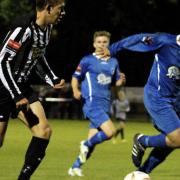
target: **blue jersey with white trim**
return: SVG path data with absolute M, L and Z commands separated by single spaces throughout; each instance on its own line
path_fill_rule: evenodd
M 119 50 L 126 49 L 131 51 L 142 52 L 148 52 L 156 50 L 155 58 L 149 77 L 146 85 L 149 89 L 154 90 L 155 90 L 157 96 L 159 95 L 167 97 L 176 97 L 180 95 L 179 90 L 180 92 L 180 40 L 178 41 L 180 38 L 180 35 L 174 35 L 165 33 L 161 33 L 151 34 L 145 33 L 147 34 L 139 34 L 130 36 L 115 43 L 110 46 L 110 51 L 112 55 L 116 54 Z
M 120 73 L 119 66 L 116 58 L 111 58 L 107 61 L 100 59 L 99 59 L 94 55 L 89 55 L 82 58 L 74 74 L 72 76 L 76 78 L 83 83 L 81 83 L 81 88 L 82 96 L 85 100 L 89 100 L 91 101 L 96 99 L 97 100 L 110 100 L 111 96 L 110 88 L 112 83 L 120 79 Z

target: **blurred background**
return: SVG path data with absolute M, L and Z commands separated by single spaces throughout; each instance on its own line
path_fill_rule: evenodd
M 92 41 L 93 33 L 98 30 L 106 30 L 112 33 L 111 43 L 132 34 L 144 32 L 148 32 L 152 33 L 157 32 L 165 32 L 177 34 L 180 32 L 180 25 L 179 21 L 180 17 L 180 2 L 177 0 L 110 0 L 67 0 L 65 9 L 66 14 L 62 21 L 56 26 L 52 34 L 52 38 L 47 50 L 46 56 L 49 63 L 55 74 L 69 82 L 74 71 L 80 60 L 83 56 L 93 52 Z M 121 71 L 125 73 L 127 78 L 126 88 L 127 96 L 130 100 L 131 105 L 136 104 L 130 111 L 136 113 L 139 112 L 146 113 L 142 104 L 143 88 L 148 76 L 153 60 L 153 54 L 149 53 L 144 54 L 132 53 L 125 51 L 118 53 L 117 57 L 119 61 Z M 8 30 L 14 23 L 18 23 L 24 19 L 23 17 L 30 16 L 30 15 L 34 8 L 34 0 L 20 0 L 16 1 L 12 0 L 0 0 L 0 37 L 1 43 Z M 33 77 L 33 82 L 43 101 L 47 97 L 55 97 L 66 98 L 66 100 L 60 99 L 64 102 L 59 103 L 55 102 L 45 102 L 51 104 L 56 104 L 52 107 L 57 113 L 59 109 L 65 108 L 69 118 L 81 118 L 81 110 L 74 103 L 79 105 L 81 108 L 81 103 L 73 101 L 70 85 L 67 83 L 65 90 L 58 92 L 53 92 L 49 87 L 43 86 L 39 86 L 44 83 L 39 79 Z M 74 115 L 69 115 L 68 111 L 72 111 L 72 107 L 76 108 Z M 58 114 L 53 116 L 62 117 L 67 116 L 65 112 L 65 115 Z M 67 104 L 62 106 L 62 104 L 67 100 Z

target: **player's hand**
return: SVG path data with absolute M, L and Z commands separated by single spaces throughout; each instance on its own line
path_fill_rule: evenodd
M 81 91 L 77 90 L 73 92 L 73 95 L 76 100 L 80 100 L 81 98 Z
M 106 58 L 110 57 L 110 52 L 108 48 L 98 48 L 98 50 L 96 50 L 96 55 L 100 57 L 101 58 Z
M 16 103 L 16 108 L 20 110 L 28 110 L 29 108 L 29 103 L 27 99 L 25 98 L 22 99 L 17 102 Z
M 121 86 L 125 85 L 126 81 L 126 77 L 124 73 L 120 73 L 120 78 L 117 82 L 116 80 L 116 86 Z
M 62 80 L 57 84 L 54 85 L 54 89 L 59 89 L 64 88 L 65 84 L 65 80 L 64 79 L 60 79 Z
M 143 38 L 143 42 L 147 45 L 151 45 L 153 42 L 153 38 L 149 36 Z

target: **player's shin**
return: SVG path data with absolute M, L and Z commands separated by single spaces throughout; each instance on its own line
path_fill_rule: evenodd
M 153 136 L 148 136 L 144 135 L 139 138 L 138 141 L 140 142 L 142 146 L 146 148 L 147 147 L 156 147 L 163 148 L 167 147 L 166 142 L 166 135 L 164 134 L 161 134 Z
M 109 137 L 102 131 L 100 131 L 97 133 L 91 138 L 84 143 L 84 145 L 88 146 L 89 148 L 93 147 L 97 144 L 104 142 L 104 141 L 109 139 Z
M 166 158 L 173 150 L 174 149 L 170 148 L 166 147 L 168 148 L 154 148 L 151 152 L 148 158 L 138 170 L 144 172 L 148 174 L 152 172 L 153 169 L 163 162 Z
M 32 137 L 32 139 L 27 150 L 25 157 L 25 161 L 22 169 L 18 178 L 18 180 L 29 180 L 30 178 L 30 177 L 39 165 L 44 157 L 47 146 L 49 142 L 49 140 L 48 139 L 44 139 L 36 137 Z

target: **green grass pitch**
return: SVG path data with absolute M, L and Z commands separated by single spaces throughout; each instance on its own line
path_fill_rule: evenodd
M 34 180 L 70 180 L 74 179 L 95 180 L 123 180 L 124 176 L 135 169 L 131 162 L 131 154 L 132 138 L 135 133 L 140 132 L 151 134 L 159 133 L 153 129 L 150 123 L 138 122 L 132 122 L 128 121 L 126 128 L 125 134 L 127 141 L 125 144 L 120 141 L 114 145 L 109 141 L 97 146 L 95 151 L 91 158 L 83 167 L 84 177 L 80 178 L 76 177 L 68 177 L 67 172 L 69 167 L 71 166 L 78 154 L 79 146 L 79 142 L 87 137 L 88 125 L 88 121 L 68 120 L 51 120 L 50 123 L 53 129 L 53 133 L 51 141 L 47 150 L 46 156 L 42 163 L 31 179 Z M 31 134 L 19 120 L 12 120 L 9 124 L 4 145 L 0 150 L 0 180 L 16 180 L 24 159 L 24 155 L 29 142 L 31 138 Z M 180 154 L 179 150 L 175 150 L 167 159 L 165 163 L 156 168 L 151 175 L 152 180 L 180 180 L 180 168 L 179 164 L 180 160 Z M 149 150 L 145 153 L 148 154 Z

